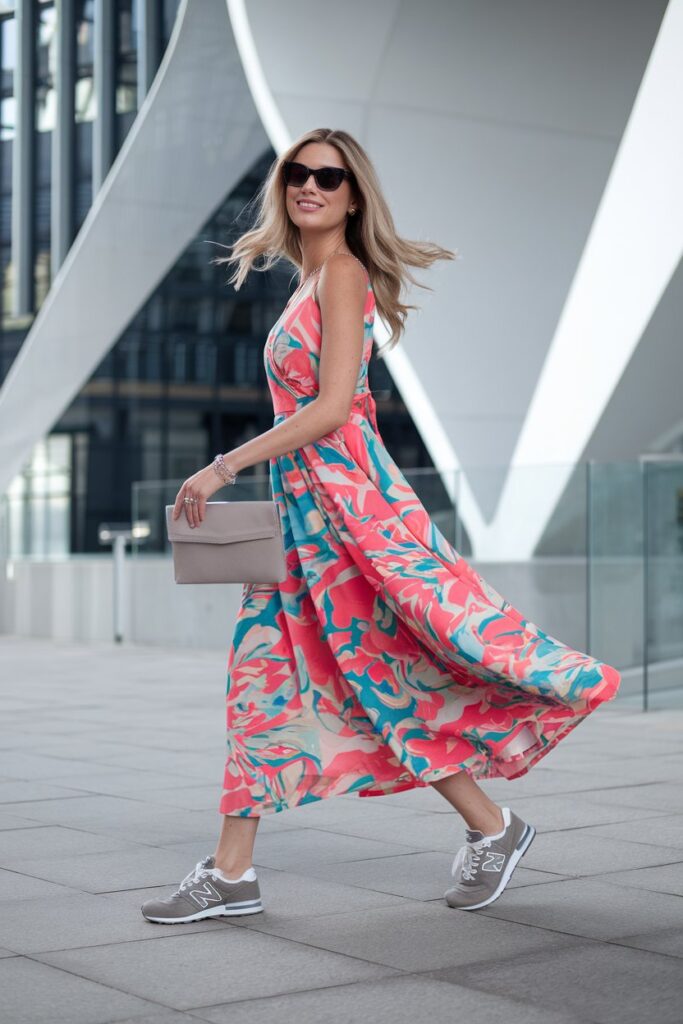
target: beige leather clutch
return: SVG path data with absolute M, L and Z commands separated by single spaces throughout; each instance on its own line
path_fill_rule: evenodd
M 204 520 L 196 527 L 191 527 L 183 510 L 177 519 L 173 519 L 173 505 L 165 505 L 167 532 L 172 548 L 175 583 L 281 583 L 287 576 L 280 514 L 277 504 L 271 500 L 253 501 L 207 502 Z

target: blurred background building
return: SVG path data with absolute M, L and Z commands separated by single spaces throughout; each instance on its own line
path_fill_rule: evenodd
M 633 673 L 632 691 L 676 692 L 683 656 L 683 340 L 681 334 L 683 3 L 679 0 L 581 2 L 445 0 L 280 4 L 273 0 L 21 0 L 0 3 L 0 273 L 3 279 L 0 341 L 0 631 L 92 639 L 111 634 L 111 554 L 101 542 L 102 524 L 139 524 L 130 562 L 125 634 L 130 639 L 188 644 L 227 643 L 235 589 L 173 588 L 162 514 L 185 476 L 273 424 L 263 365 L 264 340 L 297 281 L 290 265 L 251 275 L 238 293 L 226 281 L 229 270 L 210 261 L 250 225 L 250 204 L 277 153 L 309 127 L 345 127 L 367 146 L 401 234 L 455 248 L 460 258 L 420 277 L 433 291 L 411 288 L 407 336 L 385 361 L 374 352 L 369 374 L 383 440 L 445 534 L 510 600 L 547 630 Z M 267 465 L 243 473 L 241 497 L 268 496 Z
M 100 551 L 97 532 L 100 522 L 130 520 L 132 483 L 186 477 L 211 460 L 217 450 L 226 451 L 272 425 L 272 410 L 261 359 L 264 339 L 288 297 L 294 268 L 251 276 L 239 293 L 225 283 L 227 272 L 209 263 L 222 250 L 208 239 L 225 245 L 248 224 L 247 207 L 276 155 L 264 135 L 261 153 L 247 166 L 139 307 L 125 308 L 126 325 L 85 380 L 70 380 L 78 389 L 9 485 L 13 553 L 50 554 Z M 177 0 L 57 3 L 51 1 L 2 6 L 2 250 L 3 302 L 0 375 L 4 380 L 92 206 L 95 196 L 121 149 L 167 49 L 179 6 Z M 431 464 L 423 445 L 382 361 L 375 361 L 375 388 L 382 393 L 387 441 L 405 465 Z M 49 325 L 50 345 L 59 349 L 64 328 L 55 316 Z M 19 75 L 26 80 L 22 121 L 17 120 Z M 124 298 L 122 283 L 113 278 L 106 287 Z M 13 177 L 13 158 L 21 161 L 19 182 Z M 172 166 L 166 183 L 159 181 L 159 191 L 172 184 Z

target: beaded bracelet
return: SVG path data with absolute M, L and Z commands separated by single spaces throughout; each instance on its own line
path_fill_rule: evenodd
M 227 467 L 222 454 L 218 453 L 215 457 L 212 464 L 216 472 L 223 482 L 227 484 L 235 484 L 238 474 Z

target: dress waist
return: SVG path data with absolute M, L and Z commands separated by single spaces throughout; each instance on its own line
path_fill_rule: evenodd
M 294 396 L 279 392 L 274 402 L 274 414 L 276 418 L 294 413 L 317 398 L 317 394 Z M 370 390 L 355 393 L 352 400 L 351 411 L 359 412 L 366 416 L 377 431 L 376 416 L 376 407 L 374 397 Z

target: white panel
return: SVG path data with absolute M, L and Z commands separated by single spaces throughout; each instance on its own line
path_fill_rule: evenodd
M 435 292 L 413 289 L 408 299 L 423 308 L 410 315 L 400 369 L 401 391 L 429 451 L 439 453 L 439 465 L 493 468 L 470 475 L 472 503 L 464 502 L 463 519 L 479 556 L 525 557 L 527 544 L 517 545 L 519 523 L 528 517 L 527 494 L 517 473 L 521 494 L 488 526 L 476 505 L 492 512 L 581 255 L 666 6 L 665 0 L 606 0 L 597 6 L 590 0 L 562 6 L 542 0 L 512 0 L 505 4 L 425 0 L 419 4 L 377 3 L 322 7 L 306 0 L 285 4 L 261 0 L 246 5 L 254 47 L 273 105 L 292 138 L 314 126 L 348 128 L 365 144 L 376 165 L 400 234 L 436 241 L 460 252 L 461 262 L 437 265 L 421 277 Z M 589 452 L 571 443 L 563 453 L 572 462 Z M 414 397 L 420 393 L 432 407 L 429 415 Z M 563 475 L 552 467 L 548 473 L 558 487 Z M 405 380 L 417 381 L 417 367 L 422 388 L 406 387 Z M 553 507 L 546 501 L 542 521 L 545 525 Z

